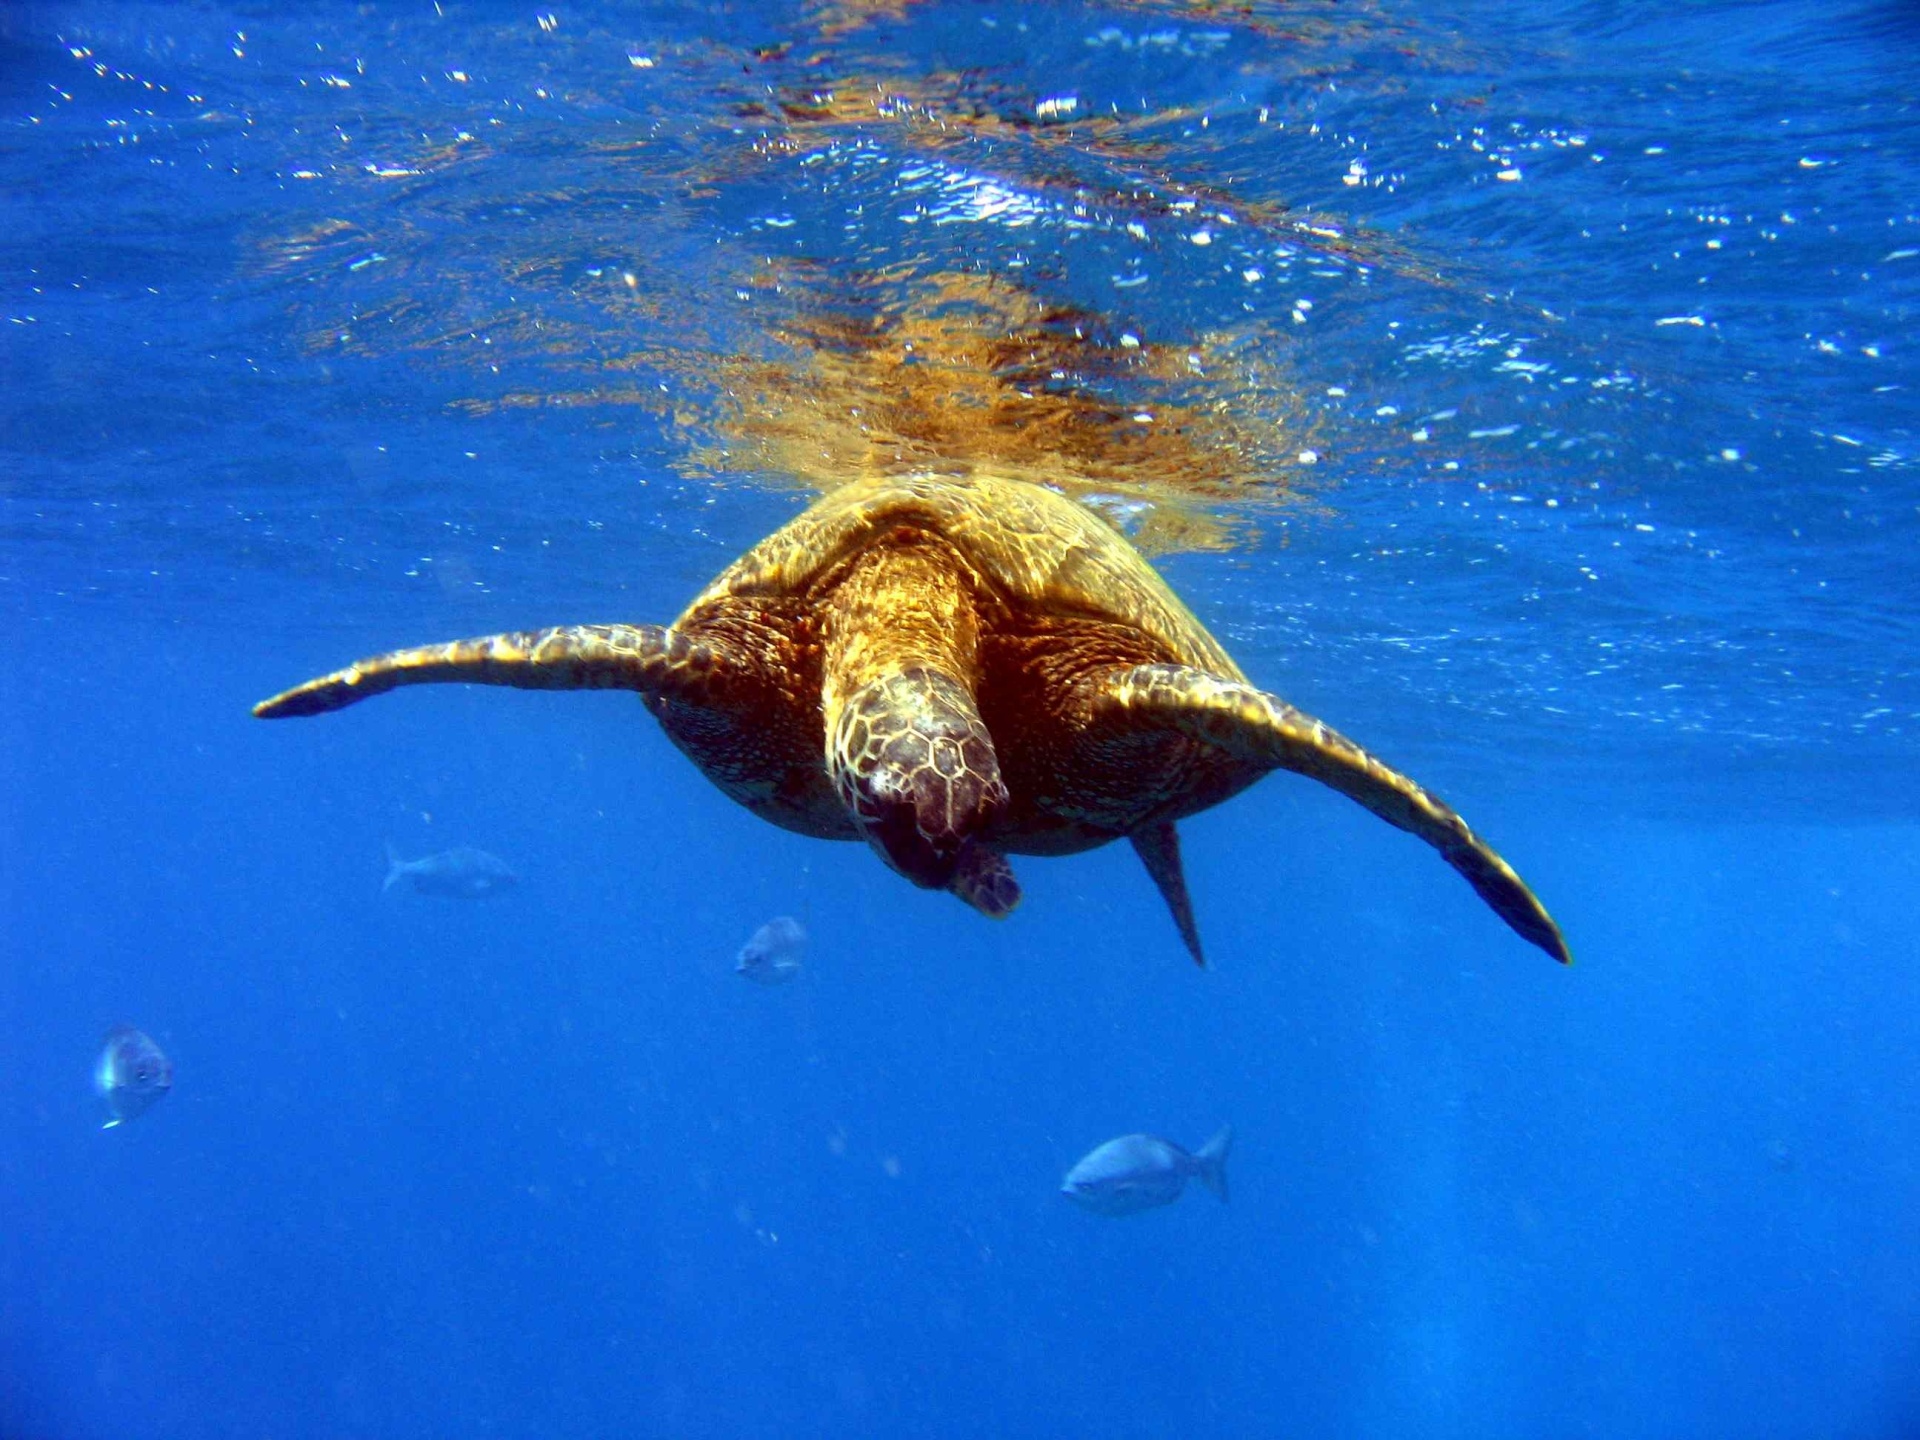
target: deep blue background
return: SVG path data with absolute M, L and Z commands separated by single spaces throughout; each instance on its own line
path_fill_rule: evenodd
M 1505 371 L 1516 322 L 1476 286 L 1324 302 L 1299 367 L 1354 399 L 1316 413 L 1328 484 L 1313 507 L 1262 506 L 1238 554 L 1172 556 L 1165 570 L 1261 681 L 1351 731 L 1459 805 L 1551 904 L 1580 961 L 1564 972 L 1513 938 L 1431 854 L 1340 799 L 1286 776 L 1182 827 L 1211 972 L 1195 972 L 1130 852 L 1022 863 L 1026 902 L 1004 925 L 903 885 L 864 850 L 779 834 L 725 803 L 627 698 L 422 689 L 315 723 L 260 725 L 252 701 L 369 650 L 522 624 L 671 616 L 709 574 L 800 503 L 791 488 L 692 479 L 671 465 L 680 423 L 642 413 L 460 409 L 492 372 L 424 343 L 333 355 L 312 338 L 365 300 L 350 262 L 386 245 L 433 324 L 554 311 L 603 253 L 559 219 L 524 242 L 481 225 L 623 124 L 727 130 L 626 94 L 628 50 L 674 59 L 822 31 L 814 12 L 562 11 L 560 35 L 616 39 L 606 92 L 437 190 L 356 192 L 358 166 L 459 117 L 399 86 L 363 124 L 296 84 L 314 40 L 406 76 L 461 59 L 416 13 L 31 9 L 0 20 L 5 305 L 0 410 L 0 1436 L 911 1435 L 1905 1436 L 1920 1432 L 1920 818 L 1911 331 L 1916 238 L 1910 6 L 1543 6 L 1516 32 L 1502 6 L 1449 19 L 1310 6 L 1137 74 L 1088 36 L 1204 32 L 1181 13 L 1039 10 L 1017 55 L 976 6 L 929 6 L 858 33 L 859 59 L 890 74 L 994 62 L 1009 93 L 1122 90 L 1231 117 L 1311 99 L 1402 186 L 1349 194 L 1336 156 L 1172 134 L 1156 175 L 1312 195 L 1574 318 L 1524 353 L 1606 386 L 1564 460 L 1533 384 Z M 1107 1222 L 1061 1200 L 1058 1177 L 1094 1143 L 1141 1128 L 1193 1145 L 1233 1123 L 1232 1205 L 1196 1189 L 1168 1211 Z M 634 246 L 699 286 L 720 241 L 772 245 L 746 217 L 784 203 L 834 216 L 875 181 L 826 159 L 648 216 Z M 140 1121 L 106 1133 L 87 1080 L 98 1036 L 123 1019 L 151 1032 L 177 1063 L 175 1093 Z M 386 841 L 407 855 L 471 843 L 513 862 L 520 888 L 474 905 L 380 891 Z M 447 8 L 497 95 L 592 69 L 593 47 L 519 61 L 531 14 Z M 1416 127 L 1450 104 L 1502 135 L 1582 134 L 1511 185 Z M 1196 335 L 1240 316 L 1240 293 L 1180 288 L 1185 242 L 1158 251 L 1155 287 L 1106 299 Z M 805 914 L 813 936 L 802 979 L 765 991 L 730 974 L 735 948 L 773 914 Z M 1390 387 L 1404 419 L 1459 403 L 1496 436 L 1454 437 L 1478 491 L 1372 417 Z M 1107 283 L 1096 240 L 1045 226 L 911 243 L 1060 253 L 1066 290 Z M 552 254 L 568 288 L 525 299 L 458 273 L 497 243 Z M 259 258 L 332 213 L 395 226 L 287 278 Z M 1408 359 L 1375 321 L 1390 313 L 1466 352 L 1492 333 L 1486 365 Z M 1655 326 L 1695 303 L 1701 215 L 1728 213 L 1705 326 Z M 519 386 L 567 390 L 579 354 L 515 350 Z M 338 149 L 354 162 L 320 199 L 292 171 Z M 571 203 L 637 204 L 655 192 L 645 172 Z M 237 31 L 258 69 L 221 70 Z

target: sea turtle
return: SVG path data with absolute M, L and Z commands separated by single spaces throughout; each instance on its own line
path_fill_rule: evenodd
M 858 481 L 832 491 L 726 568 L 672 626 L 584 625 L 504 634 L 376 655 L 262 702 L 253 712 L 266 719 L 326 713 L 407 683 L 473 682 L 539 689 L 634 689 L 674 742 L 729 796 L 771 822 L 812 837 L 866 840 L 892 868 L 921 887 L 948 890 L 990 917 L 1008 914 L 1020 896 L 1006 855 L 1061 855 L 1129 838 L 1163 896 L 1189 952 L 1204 963 L 1182 870 L 1174 822 L 1225 801 L 1274 768 L 1292 770 L 1322 782 L 1435 847 L 1516 932 L 1564 963 L 1570 956 L 1557 926 L 1517 874 L 1446 805 L 1316 719 L 1255 687 L 1132 545 L 1095 512 L 1045 487 L 1011 478 L 919 476 Z

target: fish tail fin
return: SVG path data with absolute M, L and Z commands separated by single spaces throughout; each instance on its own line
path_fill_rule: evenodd
M 385 846 L 385 853 L 389 868 L 384 880 L 382 888 L 383 894 L 389 892 L 393 887 L 407 872 L 407 863 L 400 857 L 391 841 L 386 841 Z
M 1195 1155 L 1198 1177 L 1217 1197 L 1223 1204 L 1229 1200 L 1228 1180 L 1225 1166 L 1232 1143 L 1233 1133 L 1231 1125 L 1224 1125 Z

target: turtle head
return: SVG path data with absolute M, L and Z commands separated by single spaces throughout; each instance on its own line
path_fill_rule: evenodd
M 827 760 L 836 790 L 862 834 L 893 869 L 923 888 L 951 888 L 969 840 L 993 826 L 1009 802 L 990 737 L 969 692 L 952 678 L 932 668 L 912 667 L 871 681 L 849 695 L 833 721 Z

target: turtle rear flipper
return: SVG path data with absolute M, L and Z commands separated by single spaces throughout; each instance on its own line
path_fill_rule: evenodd
M 1204 968 L 1206 964 L 1182 867 L 1177 833 L 1173 822 L 1159 822 L 1134 831 L 1130 837 L 1132 844 L 1168 906 L 1180 935 L 1196 964 Z
M 1089 717 L 1095 726 L 1172 730 L 1216 747 L 1247 762 L 1304 774 L 1355 800 L 1381 818 L 1431 844 L 1515 932 L 1564 964 L 1572 959 L 1558 927 L 1524 882 L 1451 808 L 1320 721 L 1257 688 L 1181 665 L 1161 663 L 1136 666 L 1090 679 Z
M 404 685 L 423 683 L 480 683 L 534 689 L 625 689 L 698 703 L 711 699 L 711 689 L 725 681 L 729 667 L 715 646 L 661 626 L 565 626 L 509 633 L 390 652 L 360 661 L 259 703 L 252 712 L 261 719 L 324 714 Z

